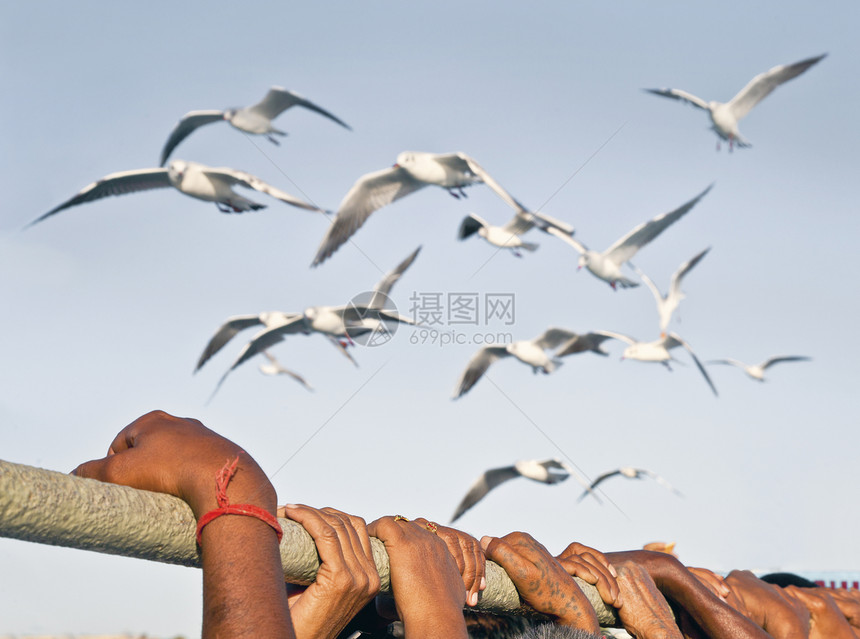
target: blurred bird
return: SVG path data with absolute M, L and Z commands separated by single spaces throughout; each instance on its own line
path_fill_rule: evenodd
M 643 550 L 646 550 L 654 552 L 661 552 L 672 556 L 678 559 L 678 555 L 674 551 L 677 542 L 650 542 L 643 545 Z
M 406 151 L 399 154 L 394 166 L 361 176 L 345 196 L 331 225 L 324 236 L 312 265 L 317 266 L 328 258 L 359 229 L 374 211 L 428 185 L 435 185 L 446 189 L 455 198 L 466 197 L 463 188 L 478 183 L 485 183 L 510 206 L 515 209 L 524 208 L 488 174 L 475 160 L 463 153 L 435 154 L 431 153 Z
M 353 344 L 353 338 L 377 330 L 380 324 L 387 322 L 415 324 L 413 319 L 400 315 L 394 308 L 385 308 L 391 288 L 414 261 L 422 247 L 418 247 L 392 271 L 387 273 L 375 286 L 367 303 L 353 301 L 339 306 L 314 306 L 306 308 L 304 312 L 288 314 L 286 321 L 276 323 L 258 333 L 245 345 L 232 365 L 224 374 L 216 386 L 215 393 L 229 374 L 244 362 L 283 340 L 289 335 L 319 333 L 326 335 L 331 340 L 338 342 L 345 354 L 347 346 Z
M 566 223 L 539 212 L 531 212 L 523 208 L 517 208 L 514 217 L 503 226 L 493 226 L 474 213 L 470 213 L 462 222 L 458 234 L 458 239 L 463 240 L 477 233 L 489 243 L 500 248 L 510 249 L 515 256 L 521 257 L 520 249 L 532 251 L 538 249 L 538 244 L 525 242 L 521 239 L 521 235 L 536 227 L 548 233 L 550 228 L 554 229 L 558 232 L 573 236 L 574 227 Z
M 313 211 L 326 212 L 314 205 L 302 201 L 287 193 L 269 185 L 251 174 L 224 167 L 216 168 L 189 161 L 175 160 L 170 162 L 168 168 L 154 168 L 112 173 L 86 187 L 72 198 L 31 222 L 29 227 L 67 208 L 109 196 L 172 186 L 185 194 L 205 201 L 214 202 L 222 213 L 241 213 L 246 211 L 264 209 L 265 205 L 254 202 L 233 191 L 232 186 L 239 185 L 264 193 L 291 205 Z
M 716 364 L 722 364 L 731 365 L 740 368 L 751 378 L 761 382 L 767 381 L 764 378 L 764 373 L 766 369 L 775 364 L 783 362 L 800 361 L 810 361 L 811 357 L 801 356 L 774 356 L 757 365 L 748 365 L 740 361 L 733 359 L 726 359 L 714 360 L 706 362 L 707 365 Z
M 263 355 L 269 360 L 269 364 L 262 364 L 258 367 L 262 373 L 266 375 L 274 376 L 284 374 L 294 379 L 304 386 L 307 390 L 312 391 L 315 389 L 300 375 L 290 370 L 285 368 L 279 363 L 275 357 L 271 355 L 268 351 L 264 351 Z
M 674 360 L 669 351 L 674 348 L 681 346 L 686 349 L 716 397 L 718 395 L 717 391 L 706 371 L 689 345 L 681 337 L 674 333 L 670 333 L 653 342 L 639 342 L 626 335 L 603 330 L 602 334 L 621 340 L 628 344 L 622 355 L 622 359 L 633 359 L 648 362 L 657 362 L 663 364 L 667 369 L 672 370 L 669 362 Z
M 684 277 L 708 252 L 711 248 L 707 248 L 688 261 L 681 265 L 671 278 L 669 291 L 664 297 L 652 280 L 641 270 L 636 269 L 642 279 L 651 291 L 656 300 L 661 335 L 664 335 L 673 314 L 685 296 L 681 289 L 681 281 Z
M 653 240 L 672 224 L 693 208 L 711 189 L 712 184 L 697 196 L 680 207 L 668 213 L 662 214 L 644 223 L 637 226 L 607 249 L 601 253 L 589 249 L 583 244 L 569 235 L 551 228 L 547 231 L 571 245 L 580 253 L 578 270 L 584 266 L 597 277 L 607 282 L 615 291 L 617 284 L 624 288 L 639 286 L 638 283 L 625 277 L 621 272 L 621 266 L 630 259 L 644 246 Z
M 453 523 L 488 494 L 492 490 L 508 480 L 521 477 L 548 484 L 555 484 L 565 480 L 573 474 L 588 491 L 588 482 L 582 480 L 572 468 L 557 459 L 549 459 L 542 461 L 532 460 L 518 461 L 512 466 L 490 469 L 478 478 L 456 509 L 451 521 Z
M 296 93 L 280 87 L 272 87 L 262 101 L 252 106 L 225 110 L 196 110 L 185 114 L 172 131 L 162 151 L 159 166 L 163 166 L 176 146 L 195 130 L 204 125 L 225 120 L 234 127 L 246 133 L 262 135 L 276 145 L 280 144 L 274 135 L 286 136 L 286 133 L 273 127 L 272 120 L 290 107 L 299 106 L 306 108 L 322 115 L 350 130 L 348 125 L 330 113 Z
M 708 112 L 712 123 L 712 128 L 721 140 L 728 140 L 730 152 L 735 144 L 739 147 L 750 147 L 751 145 L 739 132 L 738 123 L 755 106 L 777 87 L 801 74 L 826 56 L 824 54 L 792 64 L 776 66 L 767 71 L 756 76 L 737 94 L 727 103 L 712 101 L 706 101 L 682 90 L 666 88 L 662 89 L 645 89 L 645 91 L 661 96 L 684 101 Z M 718 139 L 717 147 L 719 151 L 720 144 Z
M 539 372 L 546 374 L 552 373 L 562 362 L 555 357 L 549 357 L 544 350 L 554 348 L 576 336 L 572 331 L 558 328 L 549 328 L 545 332 L 533 339 L 514 342 L 507 344 L 493 344 L 485 346 L 477 351 L 469 361 L 457 384 L 454 395 L 452 399 L 457 399 L 470 390 L 479 380 L 493 363 L 501 358 L 512 356 L 531 367 L 535 374 Z
M 618 475 L 631 479 L 642 479 L 646 477 L 652 478 L 658 483 L 679 496 L 683 497 L 683 495 L 662 477 L 651 471 L 644 469 L 640 469 L 629 467 L 623 467 L 600 475 L 589 485 L 593 491 L 600 483 L 609 478 Z M 585 490 L 578 499 L 579 502 L 586 497 L 589 491 Z

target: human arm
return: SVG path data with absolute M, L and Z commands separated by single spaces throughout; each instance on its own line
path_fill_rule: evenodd
M 833 589 L 827 589 L 836 604 L 840 609 L 857 637 L 860 638 L 860 590 L 852 590 L 831 588 Z
M 313 583 L 306 587 L 287 585 L 288 601 L 297 639 L 334 639 L 379 591 L 380 581 L 373 558 L 369 536 L 363 519 L 331 508 L 316 509 L 305 505 L 288 505 L 283 507 L 283 515 L 301 524 L 314 540 L 320 559 L 320 567 Z
M 758 625 L 776 639 L 808 639 L 810 624 L 810 612 L 800 603 L 785 596 L 779 587 L 767 583 L 759 579 L 749 571 L 734 570 L 725 578 L 725 583 L 741 601 L 751 619 Z
M 810 639 L 852 639 L 856 636 L 845 616 L 837 605 L 830 593 L 826 589 L 818 588 L 809 588 L 793 586 L 788 586 L 782 589 L 784 594 L 802 603 L 808 610 L 810 614 Z
M 72 472 L 79 476 L 173 495 L 186 501 L 197 519 L 217 507 L 215 476 L 226 462 L 238 458 L 235 474 L 227 487 L 227 496 L 232 504 L 252 504 L 275 516 L 276 491 L 256 462 L 237 445 L 208 429 L 196 420 L 175 417 L 161 411 L 154 411 L 139 418 L 121 431 L 110 446 L 107 457 L 82 464 Z M 203 572 L 203 614 L 202 637 L 206 639 L 218 636 L 236 638 L 295 638 L 288 608 L 276 533 L 270 526 L 257 518 L 246 516 L 220 516 L 203 528 L 200 553 Z
M 609 561 L 617 566 L 619 562 L 629 561 L 642 566 L 660 591 L 667 599 L 684 610 L 707 637 L 718 639 L 766 639 L 769 635 L 752 621 L 732 608 L 702 583 L 674 557 L 665 553 L 639 550 L 606 554 Z
M 436 535 L 417 523 L 402 518 L 384 517 L 369 524 L 367 528 L 369 534 L 383 541 L 389 557 L 391 590 L 398 615 L 404 626 L 406 639 L 468 639 L 462 610 L 466 600 L 465 588 L 456 564 L 445 543 Z
M 500 565 L 512 580 L 523 600 L 538 612 L 548 615 L 558 624 L 572 626 L 596 633 L 600 629 L 597 616 L 589 602 L 576 583 L 561 564 L 539 543 L 526 533 L 514 532 L 500 538 L 484 537 L 480 541 L 486 557 Z

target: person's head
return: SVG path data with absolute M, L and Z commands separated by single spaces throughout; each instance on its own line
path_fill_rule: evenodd
M 466 624 L 470 639 L 602 639 L 602 635 L 588 632 L 580 629 L 558 625 L 550 622 L 535 621 L 516 615 L 503 615 L 480 613 L 469 611 L 465 611 Z
M 785 587 L 791 585 L 804 588 L 809 588 L 818 587 L 818 584 L 794 573 L 779 572 L 764 575 L 760 577 L 761 580 L 780 587 Z

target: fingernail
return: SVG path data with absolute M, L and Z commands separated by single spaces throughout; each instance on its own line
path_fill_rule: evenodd
M 470 606 L 474 606 L 476 605 L 478 601 L 478 597 L 477 593 L 471 593 L 469 597 L 469 604 Z
M 489 536 L 485 536 L 481 538 L 480 542 L 481 548 L 485 551 L 486 551 L 493 538 Z
M 285 504 L 284 503 L 283 508 L 294 509 L 299 507 L 298 505 L 294 504 Z
M 486 579 L 484 576 L 482 576 L 479 587 L 482 591 L 483 590 L 485 589 L 487 584 Z
M 617 578 L 617 572 L 614 567 L 610 564 L 609 567 L 609 571 L 612 576 Z

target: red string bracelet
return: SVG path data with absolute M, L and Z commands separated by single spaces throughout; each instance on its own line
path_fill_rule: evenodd
M 229 514 L 236 515 L 243 515 L 255 517 L 270 525 L 277 533 L 278 542 L 282 541 L 283 533 L 282 528 L 275 517 L 268 511 L 258 506 L 251 504 L 230 504 L 226 492 L 227 486 L 236 472 L 239 459 L 238 455 L 232 462 L 228 459 L 225 464 L 216 474 L 216 501 L 219 507 L 202 515 L 198 522 L 196 534 L 197 545 L 201 545 L 203 528 L 209 523 L 220 516 Z

